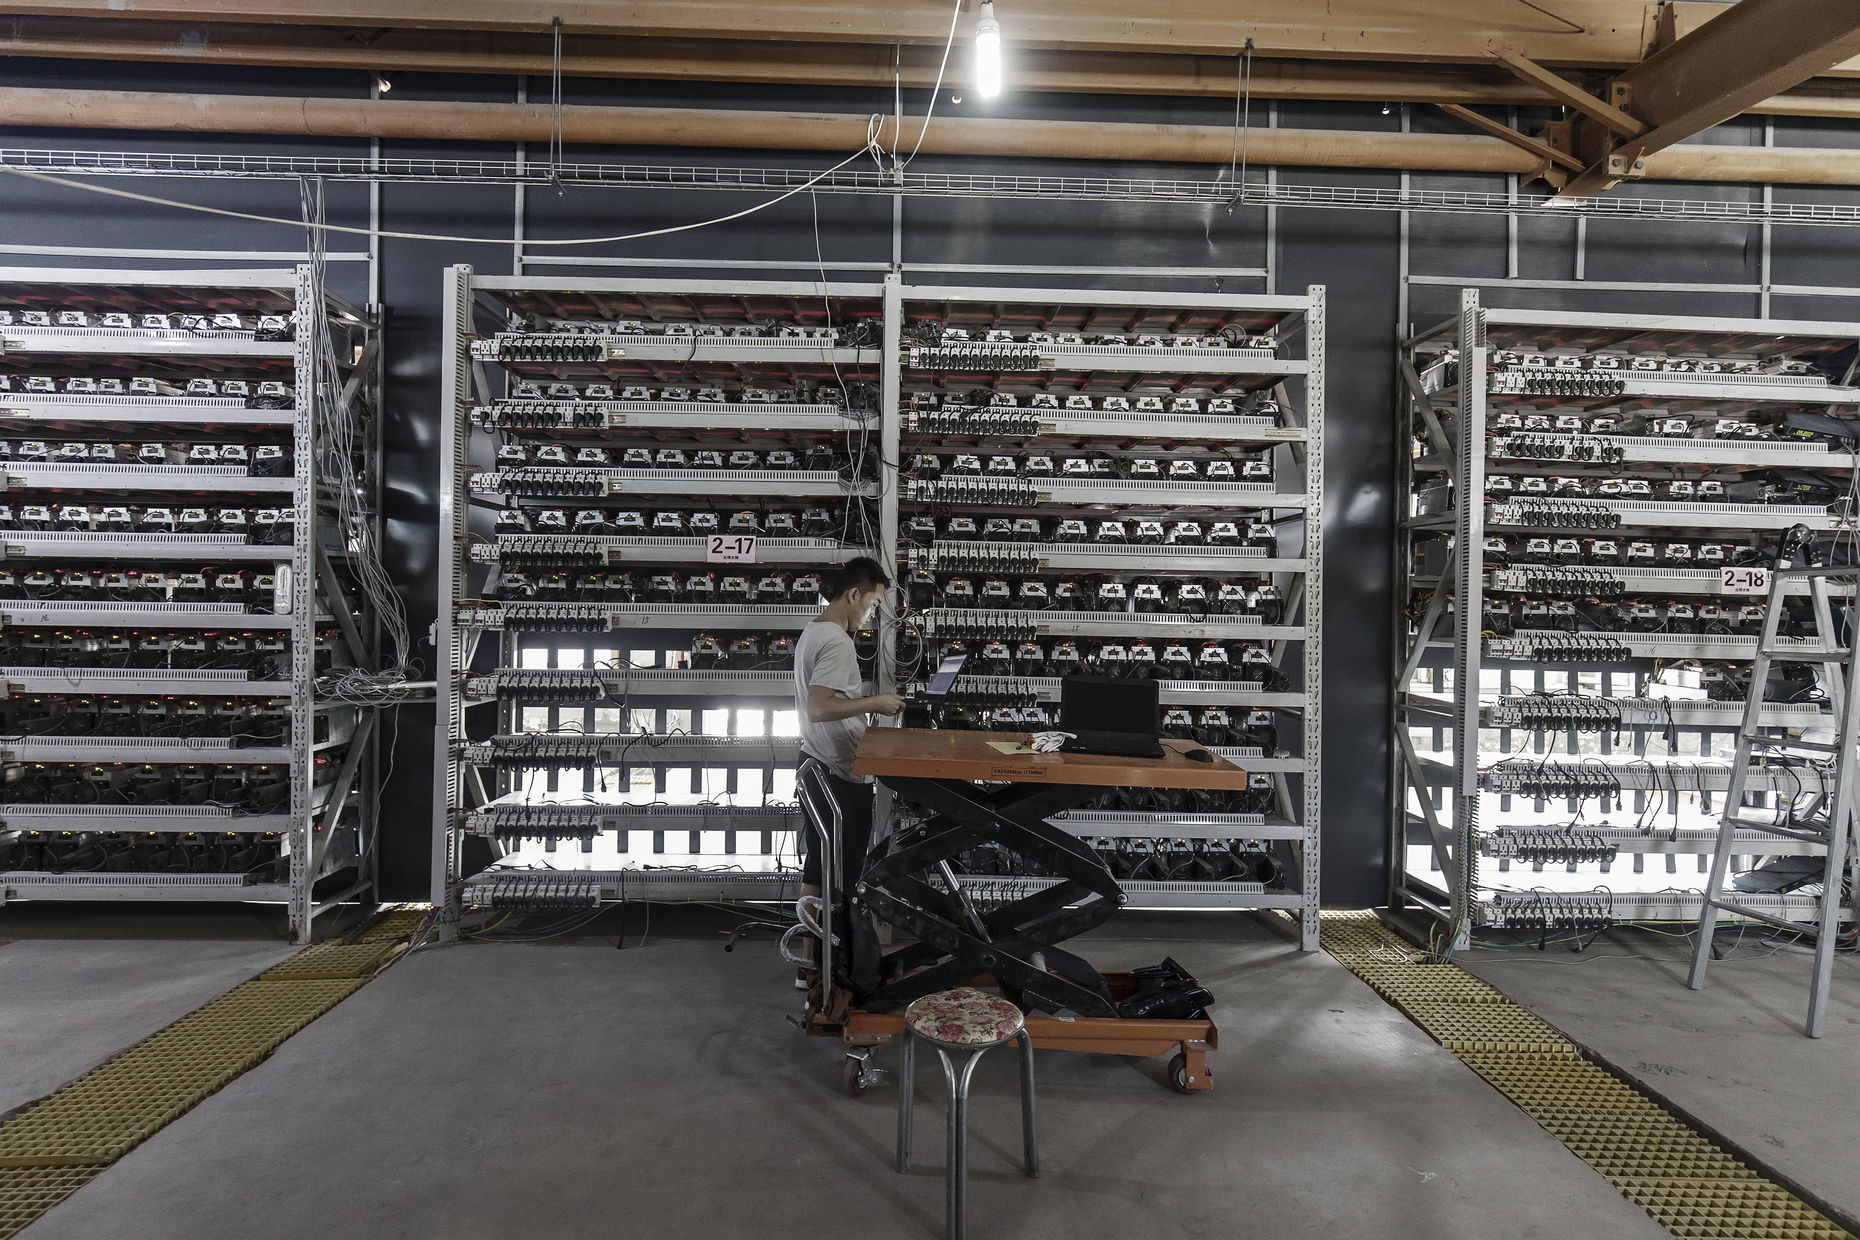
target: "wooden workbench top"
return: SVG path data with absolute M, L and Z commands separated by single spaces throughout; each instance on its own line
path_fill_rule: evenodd
M 1192 741 L 1164 739 L 1165 758 L 1153 759 L 1071 753 L 1005 754 L 992 747 L 991 742 L 1027 742 L 1026 734 L 978 731 L 873 727 L 866 732 L 855 756 L 854 773 L 877 776 L 1116 787 L 1157 787 L 1203 789 L 1245 789 L 1248 772 L 1216 755 L 1212 764 L 1191 760 L 1183 754 L 1202 747 Z

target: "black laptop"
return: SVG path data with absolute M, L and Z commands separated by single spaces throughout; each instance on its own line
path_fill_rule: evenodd
M 1159 742 L 1161 723 L 1158 682 L 1151 680 L 1136 680 L 1076 675 L 1063 678 L 1061 686 L 1060 730 L 1073 734 L 1060 748 L 1065 752 L 1144 758 L 1163 758 L 1165 753 Z
M 940 705 L 953 688 L 968 658 L 967 653 L 956 653 L 942 658 L 936 671 L 926 685 L 923 695 L 930 705 Z

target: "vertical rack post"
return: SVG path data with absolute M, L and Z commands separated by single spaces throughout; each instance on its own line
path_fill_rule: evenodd
M 431 868 L 431 900 L 439 918 L 438 935 L 443 942 L 457 938 L 460 903 L 458 888 L 460 846 L 455 810 L 463 804 L 461 768 L 454 752 L 454 738 L 464 735 L 462 640 L 455 624 L 455 600 L 466 578 L 464 559 L 468 534 L 465 505 L 458 494 L 469 462 L 469 441 L 463 422 L 471 381 L 468 336 L 471 329 L 473 268 L 457 264 L 445 272 L 445 299 L 442 341 L 451 354 L 443 368 L 440 413 L 440 478 L 438 536 L 439 584 L 434 632 L 436 657 L 435 768 Z
M 1485 458 L 1486 358 L 1483 323 L 1477 290 L 1467 289 L 1461 293 L 1458 402 L 1460 467 L 1456 479 L 1457 522 L 1455 540 L 1458 551 L 1454 591 L 1454 840 L 1453 864 L 1456 871 L 1451 887 L 1454 944 L 1469 928 L 1478 854 L 1479 738 L 1482 648 Z
M 1305 528 L 1304 620 L 1303 793 L 1302 890 L 1307 896 L 1299 912 L 1302 950 L 1315 951 L 1319 945 L 1321 849 L 1322 695 L 1324 495 L 1324 465 L 1326 378 L 1326 287 L 1310 284 L 1305 292 L 1310 304 L 1306 312 L 1307 371 L 1305 387 L 1305 456 L 1304 485 L 1307 497 Z
M 880 401 L 878 415 L 881 421 L 879 540 L 875 553 L 885 564 L 893 582 L 880 618 L 878 663 L 875 681 L 880 694 L 899 691 L 896 664 L 898 637 L 897 615 L 905 600 L 902 565 L 896 551 L 899 544 L 899 497 L 901 481 L 901 341 L 902 323 L 901 278 L 894 268 L 883 280 L 883 345 Z M 896 807 L 891 789 L 881 783 L 875 791 L 873 836 L 880 839 L 891 832 Z
M 311 546 L 321 535 L 321 511 L 316 488 L 316 431 L 324 401 L 331 399 L 318 380 L 320 367 L 311 347 L 320 334 L 312 329 L 311 317 L 326 314 L 320 285 L 310 264 L 295 268 L 294 306 L 296 326 L 294 352 L 298 415 L 293 423 L 295 517 L 290 560 L 277 566 L 291 575 L 287 590 L 279 591 L 291 601 L 291 776 L 289 852 L 290 895 L 289 922 L 294 942 L 310 942 L 314 883 L 312 798 L 314 771 L 312 746 L 316 719 L 312 684 L 315 664 L 316 610 Z M 333 832 L 343 807 L 332 805 L 326 808 L 323 831 Z

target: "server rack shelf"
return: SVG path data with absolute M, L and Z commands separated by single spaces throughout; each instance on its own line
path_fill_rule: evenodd
M 442 503 L 441 670 L 433 889 L 447 935 L 465 908 L 552 908 L 632 898 L 792 899 L 797 893 L 792 641 L 818 611 L 821 580 L 840 562 L 880 547 L 881 511 L 896 504 L 880 453 L 884 305 L 880 285 L 486 278 L 463 266 L 449 269 Z M 883 676 L 875 631 L 860 638 L 874 681 Z M 749 871 L 703 877 L 711 864 Z
M 244 399 L 115 395 L 107 401 L 89 393 L 29 395 L 13 392 L 0 396 L 0 408 L 9 422 L 72 425 L 101 423 L 130 426 L 176 425 L 207 427 L 248 425 L 263 426 L 286 426 L 294 420 L 294 411 L 288 408 L 270 409 L 248 408 Z
M 1746 693 L 1765 692 L 1764 728 L 1773 741 L 1751 781 L 1757 803 L 1742 812 L 1808 813 L 1827 782 L 1824 761 L 1790 742 L 1833 725 L 1817 684 L 1806 679 L 1747 685 L 1767 588 L 1763 571 L 1784 531 L 1801 525 L 1826 548 L 1855 529 L 1855 423 L 1830 417 L 1860 397 L 1850 357 L 1860 324 L 1573 314 L 1488 308 L 1467 290 L 1457 315 L 1403 341 L 1398 360 L 1399 421 L 1411 450 L 1401 482 L 1397 647 L 1393 901 L 1429 910 L 1446 924 L 1448 951 L 1483 927 L 1583 931 L 1616 922 L 1696 918 Z M 1750 833 L 1740 872 L 1804 852 L 1794 842 Z M 1777 891 L 1749 898 L 1778 915 L 1813 916 L 1820 898 Z M 1797 622 L 1778 645 L 1818 643 L 1811 623 Z
M 713 698 L 727 696 L 792 698 L 794 690 L 793 675 L 786 671 L 635 668 L 552 669 L 506 667 L 464 678 L 462 698 L 473 705 L 498 697 L 502 693 L 525 693 L 560 701 L 597 700 L 615 693 L 622 696 Z
M 852 554 L 875 554 L 900 584 L 884 625 L 860 642 L 876 689 L 891 690 L 919 675 L 926 643 L 976 641 L 978 658 L 960 694 L 1033 707 L 1056 700 L 1059 678 L 1043 668 L 989 665 L 979 635 L 997 630 L 1085 645 L 1183 643 L 1191 661 L 1163 679 L 1163 700 L 1190 712 L 1185 726 L 1256 772 L 1248 814 L 1223 806 L 1108 807 L 1073 825 L 1112 846 L 1156 838 L 1184 840 L 1183 875 L 1216 865 L 1218 894 L 1148 878 L 1139 904 L 1293 908 L 1315 946 L 1318 866 L 1317 712 L 1323 379 L 1323 290 L 1286 298 L 907 287 L 896 277 L 868 285 L 483 278 L 463 266 L 448 272 L 439 749 L 433 891 L 449 930 L 465 908 L 564 907 L 628 898 L 792 898 L 794 725 L 787 643 L 815 612 L 815 580 Z M 1088 613 L 921 594 L 919 577 L 1002 572 L 1039 580 L 1063 574 L 1153 578 L 1210 592 L 1097 602 Z M 1099 461 L 1082 472 L 1003 476 L 999 460 L 1052 455 Z M 972 516 L 975 533 L 919 540 L 900 514 Z M 1085 513 L 1134 523 L 1120 542 L 1095 528 L 1076 540 L 1056 527 Z M 982 534 L 1003 506 L 1040 521 L 1041 536 Z M 755 535 L 754 564 L 705 563 L 741 534 Z M 951 468 L 929 477 L 910 453 L 946 452 Z M 942 396 L 987 388 L 986 407 Z M 1214 858 L 1213 843 L 1236 843 L 1241 856 Z M 774 872 L 713 874 L 712 864 Z
M 970 654 L 940 722 L 1026 732 L 1050 726 L 1062 675 L 1074 670 L 1158 678 L 1167 732 L 1202 740 L 1252 772 L 1253 786 L 1235 797 L 1115 790 L 1055 824 L 1092 840 L 1138 907 L 1284 908 L 1296 916 L 1306 950 L 1317 946 L 1324 289 L 1283 297 L 899 285 L 887 289 L 899 339 L 895 401 L 899 462 L 897 562 L 905 607 L 899 644 L 900 681 L 921 680 L 945 653 Z M 989 852 L 963 880 L 978 900 L 1045 883 L 1018 858 Z
M 141 603 L 117 604 L 87 600 L 60 604 L 23 600 L 0 600 L 0 624 L 18 628 L 107 624 L 129 628 L 178 629 L 182 628 L 258 630 L 291 628 L 294 622 L 290 615 L 253 611 L 239 604 L 175 603 Z
M 330 295 L 313 265 L 294 268 L 206 273 L 0 268 L 0 681 L 7 690 L 0 742 L 0 905 L 12 900 L 251 901 L 285 905 L 292 937 L 307 943 L 315 916 L 375 885 L 375 711 L 323 693 L 322 677 L 374 664 L 379 622 L 342 565 L 361 530 L 342 521 L 375 523 L 381 315 Z M 325 389 L 321 344 L 331 344 L 343 403 Z M 357 433 L 337 445 L 326 436 L 352 412 Z

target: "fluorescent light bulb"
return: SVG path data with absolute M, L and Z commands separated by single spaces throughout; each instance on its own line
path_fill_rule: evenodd
M 1000 94 L 1002 82 L 1001 28 L 995 17 L 992 0 L 984 0 L 977 23 L 975 48 L 976 56 L 977 88 L 980 95 L 991 98 Z

